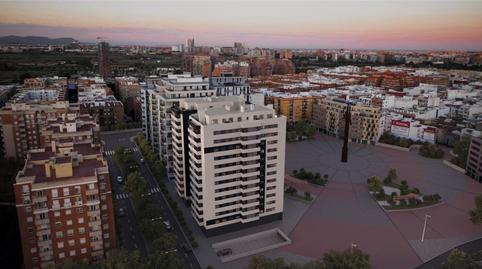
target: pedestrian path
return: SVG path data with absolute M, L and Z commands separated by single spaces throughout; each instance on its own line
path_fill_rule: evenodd
M 133 148 L 128 148 L 125 150 L 127 153 L 136 152 L 138 151 L 138 148 L 136 147 L 131 147 Z M 115 150 L 107 150 L 109 151 L 104 151 L 105 156 L 113 156 L 115 152 Z
M 117 200 L 125 199 L 128 199 L 129 198 L 129 194 L 125 193 L 120 193 L 122 194 L 116 194 L 115 197 Z M 161 192 L 160 188 L 152 188 L 148 190 L 147 195 L 150 195 L 154 193 L 158 193 Z

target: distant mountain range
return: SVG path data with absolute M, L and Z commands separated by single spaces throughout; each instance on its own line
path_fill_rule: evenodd
M 67 45 L 78 41 L 72 38 L 51 38 L 40 36 L 22 36 L 8 35 L 10 36 L 6 36 L 0 37 L 0 44 L 19 45 Z

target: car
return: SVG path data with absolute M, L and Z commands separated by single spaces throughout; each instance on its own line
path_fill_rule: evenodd
M 143 165 L 145 161 L 144 158 L 141 158 L 140 161 Z
M 123 179 L 122 176 L 119 175 L 119 177 L 118 175 L 116 179 L 118 183 L 123 183 Z
M 119 211 L 119 216 L 121 216 L 121 217 L 125 216 L 125 212 L 123 208 L 120 208 Z
M 167 220 L 163 222 L 164 226 L 166 230 L 171 230 L 172 228 L 170 222 Z
M 232 249 L 230 248 L 225 248 L 216 252 L 217 256 L 224 256 L 232 254 Z

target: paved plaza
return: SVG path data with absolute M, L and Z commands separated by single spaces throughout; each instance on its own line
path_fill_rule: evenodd
M 282 257 L 289 262 L 304 263 L 321 257 L 330 250 L 343 250 L 349 248 L 353 243 L 369 255 L 374 269 L 402 269 L 413 268 L 446 251 L 469 240 L 482 236 L 482 228 L 471 223 L 467 213 L 473 207 L 475 194 L 482 193 L 482 185 L 462 174 L 443 164 L 441 160 L 433 160 L 422 157 L 415 152 L 406 152 L 370 145 L 350 143 L 348 163 L 340 163 L 342 141 L 332 137 L 318 135 L 315 139 L 301 142 L 287 144 L 286 153 L 286 173 L 290 174 L 293 169 L 305 168 L 305 170 L 329 175 L 329 183 L 324 187 L 315 186 L 286 176 L 286 184 L 296 187 L 300 193 L 307 191 L 315 198 L 311 203 L 303 202 L 286 197 L 283 220 L 214 237 L 206 238 L 196 226 L 187 207 L 182 208 L 200 246 L 194 251 L 202 267 L 242 269 L 248 264 L 250 256 L 224 263 L 215 254 L 212 244 L 241 237 L 254 233 L 277 228 L 284 232 L 292 241 L 289 245 L 261 253 L 270 258 Z M 406 180 L 410 186 L 419 188 L 422 193 L 428 194 L 439 193 L 442 197 L 442 203 L 429 208 L 388 212 L 383 210 L 368 193 L 366 183 L 368 177 L 376 175 L 383 178 L 391 167 L 397 169 L 399 180 Z M 424 243 L 420 242 L 425 213 L 431 215 L 428 224 Z M 170 190 L 174 193 L 173 182 Z
M 342 141 L 328 136 L 317 136 L 316 139 L 287 145 L 286 156 L 286 168 L 287 172 L 304 167 L 308 171 L 318 172 L 329 175 L 330 181 L 308 210 L 289 236 L 292 240 L 292 244 L 283 248 L 283 251 L 313 258 L 321 257 L 323 253 L 332 249 L 341 250 L 349 248 L 353 242 L 364 251 L 369 253 L 374 268 L 412 268 L 457 245 L 482 235 L 482 228 L 472 224 L 469 219 L 468 212 L 474 205 L 474 196 L 482 191 L 482 186 L 468 177 L 446 166 L 439 160 L 433 160 L 422 157 L 415 152 L 406 152 L 369 145 L 349 144 L 349 161 L 345 164 L 340 162 Z M 442 196 L 442 204 L 429 208 L 392 212 L 388 213 L 381 209 L 368 193 L 366 183 L 368 177 L 376 175 L 383 178 L 391 167 L 397 169 L 399 180 L 407 180 L 409 185 L 419 188 L 421 192 L 429 194 L 438 193 Z M 427 228 L 426 238 L 424 242 L 420 241 L 425 214 L 431 215 Z

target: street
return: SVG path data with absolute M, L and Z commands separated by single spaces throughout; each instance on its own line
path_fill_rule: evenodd
M 133 157 L 139 165 L 139 172 L 142 177 L 146 179 L 149 185 L 149 192 L 154 202 L 158 207 L 159 211 L 159 217 L 170 222 L 172 227 L 172 233 L 176 236 L 177 252 L 180 258 L 184 261 L 186 268 L 200 269 L 201 268 L 193 252 L 186 252 L 182 249 L 181 245 L 190 245 L 183 233 L 179 224 L 172 211 L 167 204 L 156 180 L 147 165 L 140 162 L 142 155 L 131 138 L 137 135 L 139 131 L 135 130 L 130 132 L 109 133 L 101 136 L 105 143 L 104 148 L 105 156 L 108 161 L 111 179 L 115 179 L 121 173 L 119 168 L 116 164 L 112 152 L 119 146 L 129 149 Z M 125 216 L 121 217 L 122 233 L 125 243 L 126 249 L 130 252 L 138 248 L 144 255 L 147 251 L 144 239 L 137 226 L 134 209 L 127 194 L 121 190 L 121 185 L 114 180 L 112 180 L 113 190 L 113 198 L 117 207 L 114 209 L 118 212 L 120 208 L 124 208 Z M 125 181 L 125 176 L 122 175 Z

